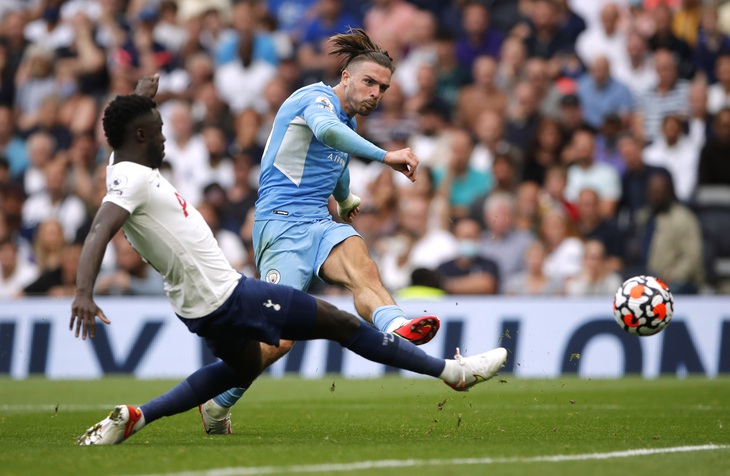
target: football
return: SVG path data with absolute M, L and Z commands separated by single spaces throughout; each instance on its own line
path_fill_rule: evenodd
M 658 278 L 642 275 L 627 279 L 616 292 L 613 305 L 614 317 L 621 328 L 632 335 L 641 336 L 649 336 L 659 333 L 669 324 L 673 316 L 674 304 L 673 297 L 667 285 Z

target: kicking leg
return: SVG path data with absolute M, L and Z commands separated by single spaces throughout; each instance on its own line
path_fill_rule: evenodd
M 358 236 L 351 236 L 334 247 L 320 269 L 320 275 L 329 282 L 343 286 L 353 293 L 355 307 L 359 315 L 382 331 L 392 333 L 419 346 L 428 342 L 436 335 L 440 324 L 436 316 L 424 316 L 409 320 L 382 284 L 377 266 L 370 256 L 364 241 Z
M 301 293 L 294 292 L 292 309 L 297 311 L 291 313 L 282 330 L 282 336 L 299 340 L 326 339 L 335 341 L 356 353 L 372 361 L 439 378 L 456 390 L 467 390 L 474 385 L 492 378 L 506 361 L 507 353 L 504 348 L 498 348 L 488 352 L 470 357 L 461 356 L 458 350 L 454 360 L 445 360 L 430 356 L 413 344 L 405 340 L 395 338 L 392 334 L 380 332 L 363 323 L 354 316 L 326 302 Z

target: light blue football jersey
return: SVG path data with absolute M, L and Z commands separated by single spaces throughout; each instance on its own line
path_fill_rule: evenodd
M 313 221 L 331 217 L 327 207 L 329 197 L 341 179 L 349 189 L 349 173 L 347 169 L 350 159 L 350 154 L 331 148 L 316 138 L 315 132 L 326 128 L 335 121 L 343 123 L 351 129 L 356 131 L 356 120 L 346 115 L 332 88 L 320 82 L 299 89 L 284 102 L 277 114 L 262 157 L 259 185 L 259 197 L 256 203 L 255 220 L 286 220 Z

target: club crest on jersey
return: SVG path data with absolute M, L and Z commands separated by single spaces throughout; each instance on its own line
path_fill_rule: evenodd
M 266 273 L 265 278 L 266 282 L 267 282 L 274 284 L 278 284 L 280 281 L 280 277 L 281 279 L 280 273 L 276 270 L 271 270 Z
M 316 98 L 315 102 L 318 103 L 318 107 L 329 110 L 330 112 L 334 112 L 334 107 L 330 100 L 326 97 L 324 96 L 320 96 Z
M 124 175 L 120 175 L 115 177 L 109 189 L 108 194 L 122 195 L 122 189 L 126 186 L 128 182 L 128 178 Z

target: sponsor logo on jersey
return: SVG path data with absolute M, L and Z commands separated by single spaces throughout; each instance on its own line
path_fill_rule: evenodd
M 288 212 L 283 210 L 277 210 L 279 209 L 275 210 L 274 209 L 273 213 L 279 215 L 288 216 L 289 214 Z
M 266 273 L 265 278 L 266 281 L 273 284 L 277 284 L 279 283 L 281 278 L 280 273 L 276 270 L 271 270 Z
M 334 112 L 334 106 L 328 98 L 324 96 L 318 96 L 315 101 L 319 107 L 331 111 L 329 112 Z

